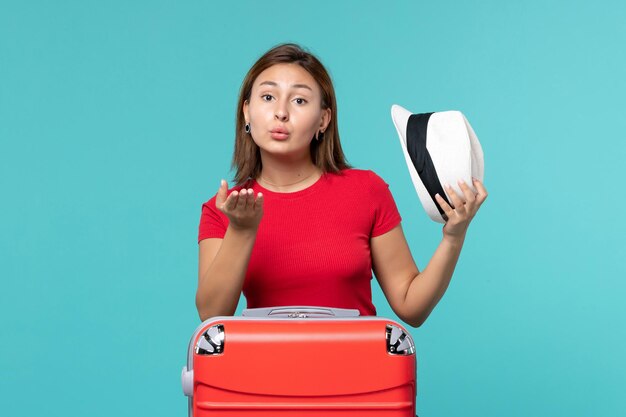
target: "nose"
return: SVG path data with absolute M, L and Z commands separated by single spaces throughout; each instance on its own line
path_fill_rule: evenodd
M 278 120 L 283 122 L 288 120 L 289 116 L 287 111 L 286 104 L 281 101 L 278 101 L 276 105 L 275 112 L 275 118 Z

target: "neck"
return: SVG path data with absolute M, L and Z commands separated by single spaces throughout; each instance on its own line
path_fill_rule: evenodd
M 298 162 L 292 161 L 284 161 L 268 160 L 268 158 L 263 158 L 263 168 L 257 180 L 264 187 L 272 191 L 289 192 L 297 191 L 306 188 L 316 182 L 321 175 L 321 171 L 318 167 L 314 165 L 310 159 Z

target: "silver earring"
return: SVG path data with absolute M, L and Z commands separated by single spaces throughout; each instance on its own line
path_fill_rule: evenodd
M 250 130 L 250 125 L 251 124 L 247 123 L 245 125 L 245 132 L 249 134 L 251 129 Z
M 324 132 L 325 131 L 321 130 L 317 132 L 316 136 L 316 140 L 319 141 L 323 140 L 324 136 Z

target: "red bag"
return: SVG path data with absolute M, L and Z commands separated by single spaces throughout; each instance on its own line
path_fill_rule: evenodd
M 358 310 L 333 309 L 316 307 L 278 307 L 245 310 L 242 317 L 216 317 L 206 320 L 197 328 L 189 344 L 187 365 L 182 374 L 183 390 L 189 398 L 189 416 L 269 417 L 284 416 L 314 417 L 381 416 L 415 416 L 416 378 L 416 360 L 414 343 L 408 331 L 394 321 L 377 317 L 358 317 Z

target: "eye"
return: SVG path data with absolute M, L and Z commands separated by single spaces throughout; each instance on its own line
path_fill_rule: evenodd
M 297 98 L 294 100 L 298 103 L 296 104 L 303 104 L 307 103 L 307 100 L 302 98 Z
M 271 101 L 271 100 L 273 97 L 269 94 L 263 94 L 261 97 L 262 100 L 265 101 Z M 268 98 L 269 96 L 269 100 Z

